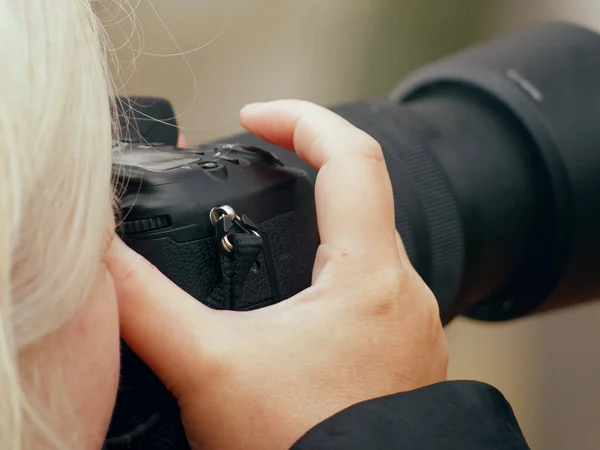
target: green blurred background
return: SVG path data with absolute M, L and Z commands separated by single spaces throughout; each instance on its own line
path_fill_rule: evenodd
M 385 96 L 403 76 L 420 65 L 472 43 L 545 19 L 567 19 L 600 29 L 600 0 L 161 0 L 102 1 L 98 9 L 108 27 L 113 46 L 118 48 L 113 64 L 118 86 L 126 94 L 165 96 L 173 101 L 186 136 L 192 143 L 222 137 L 239 130 L 237 112 L 247 102 L 294 97 L 329 105 L 360 98 Z M 510 399 L 532 448 L 550 450 L 600 450 L 600 430 L 597 410 L 600 403 L 600 304 L 594 304 L 502 325 L 484 325 L 459 318 L 447 328 L 451 349 L 451 377 L 482 380 L 497 386 Z

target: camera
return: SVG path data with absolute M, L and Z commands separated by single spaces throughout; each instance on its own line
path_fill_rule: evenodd
M 313 183 L 305 171 L 284 165 L 275 155 L 252 146 L 239 144 L 217 145 L 202 148 L 184 149 L 162 143 L 152 143 L 130 138 L 115 145 L 113 158 L 117 193 L 120 192 L 120 211 L 118 231 L 129 246 L 154 263 L 159 270 L 190 294 L 215 309 L 247 310 L 266 306 L 290 297 L 310 285 L 312 265 L 319 242 L 316 222 Z M 178 414 L 177 404 L 155 375 L 123 344 L 122 355 L 122 370 L 116 410 L 105 448 L 187 448 Z M 168 440 L 168 445 L 157 444 L 160 438 Z
M 600 150 L 600 35 L 571 23 L 544 23 L 455 54 L 419 70 L 400 83 L 388 100 L 358 101 L 332 109 L 381 143 L 393 186 L 397 227 L 413 266 L 436 295 L 444 323 L 460 314 L 486 321 L 511 320 L 534 312 L 554 301 L 592 299 L 600 296 Z M 119 229 L 125 241 L 192 296 L 216 309 L 250 310 L 282 301 L 310 285 L 312 265 L 319 242 L 313 195 L 315 172 L 292 154 L 247 134 L 227 139 L 228 144 L 216 143 L 185 149 L 177 148 L 174 115 L 167 102 L 156 99 L 131 99 L 133 107 L 120 111 L 132 139 L 114 144 L 114 177 L 119 199 Z M 176 402 L 155 376 L 124 344 L 121 384 L 115 412 L 105 445 L 106 449 L 188 449 Z M 149 116 L 153 119 L 131 131 L 130 124 L 138 124 Z
M 291 296 L 310 285 L 312 265 L 319 241 L 316 223 L 313 184 L 304 170 L 286 166 L 274 155 L 255 147 L 239 144 L 218 145 L 205 148 L 183 149 L 162 144 L 129 143 L 116 151 L 114 158 L 126 187 L 120 201 L 121 215 L 119 230 L 128 245 L 154 263 L 158 269 L 187 292 L 217 309 L 247 310 L 269 305 Z M 242 289 L 235 297 L 223 294 L 222 298 L 211 301 L 213 291 L 223 286 L 223 265 L 231 261 L 240 272 L 235 289 Z M 252 242 L 238 242 L 242 248 L 232 248 L 232 241 L 238 237 L 257 237 L 256 255 L 251 254 L 247 263 L 238 258 L 242 251 L 252 252 Z

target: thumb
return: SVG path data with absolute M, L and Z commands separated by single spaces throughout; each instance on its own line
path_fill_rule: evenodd
M 167 278 L 148 261 L 124 244 L 119 238 L 115 237 L 107 256 L 107 265 L 113 279 L 119 303 L 120 324 L 122 337 L 133 350 L 175 394 L 193 382 L 193 378 L 197 378 L 205 356 L 203 351 L 216 327 L 216 316 L 218 312 L 208 308 L 186 293 Z

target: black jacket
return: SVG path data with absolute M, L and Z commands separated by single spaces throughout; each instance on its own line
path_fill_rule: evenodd
M 520 450 L 529 448 L 509 404 L 498 390 L 486 384 L 468 381 L 454 381 L 441 383 L 410 392 L 388 396 L 355 405 L 337 414 L 310 430 L 293 446 L 292 450 L 384 450 L 394 449 L 427 450 Z

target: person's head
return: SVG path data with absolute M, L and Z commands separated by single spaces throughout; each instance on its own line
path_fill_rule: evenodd
M 3 449 L 83 449 L 100 447 L 111 415 L 118 383 L 119 355 L 118 317 L 114 287 L 102 259 L 112 237 L 110 172 L 111 158 L 111 85 L 105 63 L 103 30 L 92 11 L 93 0 L 0 0 L 0 280 L 0 441 Z

